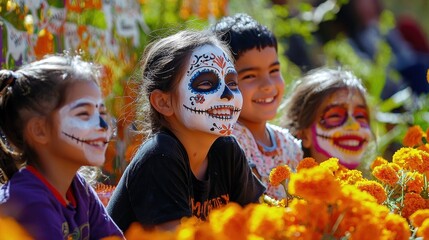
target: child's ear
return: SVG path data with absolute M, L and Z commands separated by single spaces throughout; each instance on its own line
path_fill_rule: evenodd
M 306 148 L 310 148 L 312 145 L 312 138 L 310 129 L 303 129 L 305 130 L 301 130 L 297 133 L 297 137 L 302 140 L 302 146 Z
M 33 117 L 27 122 L 26 129 L 26 133 L 25 133 L 28 139 L 33 142 L 41 144 L 46 144 L 49 140 L 49 130 L 48 128 L 46 119 L 42 117 Z
M 171 93 L 166 93 L 158 89 L 155 90 L 150 93 L 150 101 L 151 105 L 155 108 L 155 110 L 165 116 L 169 116 L 173 115 L 174 111 L 172 104 L 172 98 Z

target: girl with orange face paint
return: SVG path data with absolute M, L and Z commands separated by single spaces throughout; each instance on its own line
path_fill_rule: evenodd
M 310 72 L 297 82 L 285 104 L 286 124 L 293 134 L 302 140 L 302 145 L 304 153 L 304 157 L 313 157 L 316 161 L 321 162 L 332 157 L 338 158 L 341 164 L 348 168 L 353 169 L 357 167 L 360 163 L 367 147 L 372 138 L 372 134 L 370 126 L 370 116 L 368 107 L 365 99 L 366 91 L 360 80 L 348 71 L 330 69 L 326 68 L 314 70 Z

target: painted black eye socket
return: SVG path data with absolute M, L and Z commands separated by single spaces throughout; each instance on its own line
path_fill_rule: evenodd
M 214 90 L 218 88 L 220 81 L 218 77 L 215 73 L 211 72 L 203 72 L 196 76 L 193 80 L 191 86 L 195 91 L 200 92 L 209 92 Z

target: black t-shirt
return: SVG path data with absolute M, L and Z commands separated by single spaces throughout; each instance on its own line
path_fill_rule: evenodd
M 140 147 L 136 155 L 125 171 L 119 182 L 107 207 L 108 213 L 122 230 L 126 231 L 132 222 L 138 222 L 147 227 L 193 215 L 204 220 L 212 209 L 225 205 L 229 202 L 235 202 L 243 206 L 249 203 L 257 202 L 265 189 L 261 182 L 253 175 L 246 159 L 243 151 L 233 137 L 219 137 L 209 150 L 208 156 L 207 181 L 199 181 L 191 171 L 189 160 L 186 151 L 181 143 L 171 132 L 164 131 L 155 135 Z

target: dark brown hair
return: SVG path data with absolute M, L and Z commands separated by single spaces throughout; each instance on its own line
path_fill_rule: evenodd
M 78 81 L 93 81 L 97 83 L 98 75 L 98 68 L 93 64 L 83 61 L 80 56 L 73 56 L 66 54 L 58 54 L 44 57 L 42 60 L 36 61 L 23 66 L 16 71 L 8 70 L 0 70 L 0 181 L 4 181 L 10 178 L 18 169 L 21 164 L 32 161 L 37 161 L 37 157 L 25 138 L 24 133 L 24 127 L 31 118 L 37 116 L 48 116 L 55 110 L 62 106 L 65 99 L 67 88 L 71 83 Z

